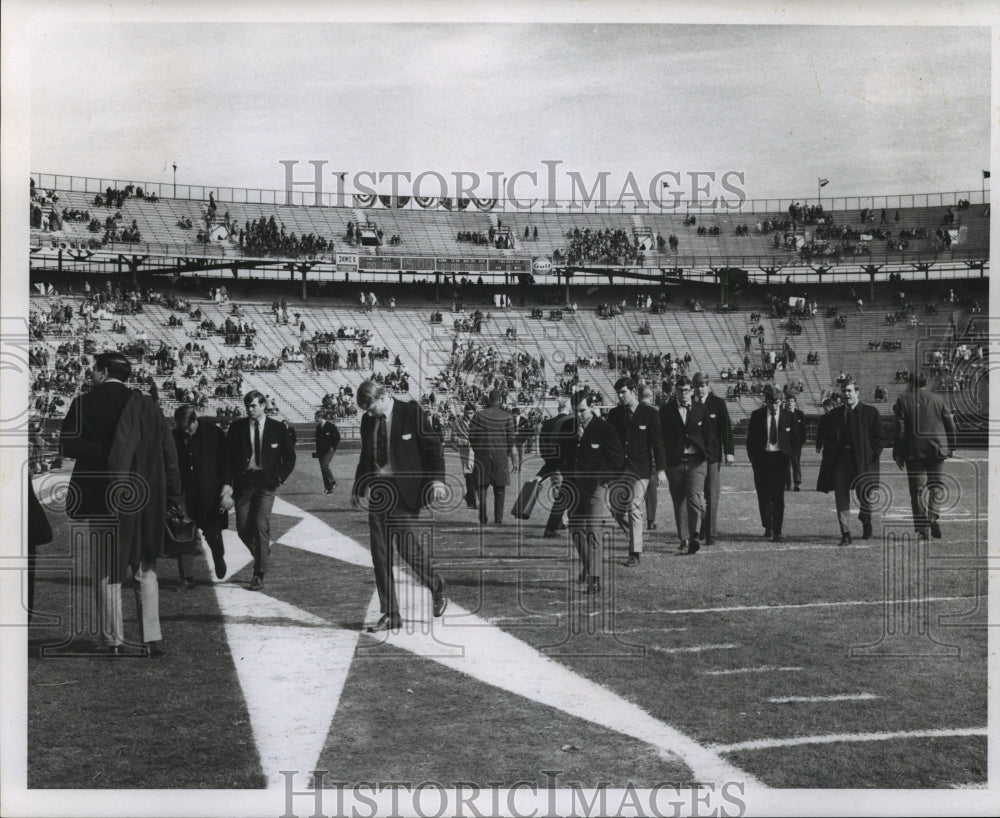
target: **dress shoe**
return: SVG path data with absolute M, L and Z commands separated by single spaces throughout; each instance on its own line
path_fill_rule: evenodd
M 559 530 L 565 530 L 569 527 L 564 523 L 560 523 L 559 527 Z
M 145 648 L 145 656 L 149 658 L 160 658 L 166 655 L 166 653 L 162 646 L 162 641 L 153 641 L 151 642 L 146 642 L 144 646 Z
M 438 617 L 442 616 L 446 609 L 449 601 L 447 596 L 442 592 L 433 595 L 433 616 Z
M 589 577 L 585 593 L 590 594 L 601 594 L 601 585 L 599 577 Z
M 259 591 L 263 589 L 263 576 L 255 574 L 252 579 L 250 584 L 249 589 L 253 591 Z
M 840 546 L 845 546 L 852 545 L 853 541 L 850 532 L 842 532 L 842 536 L 840 542 L 837 544 Z
M 862 539 L 867 540 L 872 538 L 873 532 L 873 528 L 871 523 L 863 523 L 863 530 Z
M 542 536 L 545 538 L 558 538 L 558 532 L 550 529 L 545 529 Z
M 223 579 L 227 572 L 227 568 L 223 555 L 216 556 L 218 557 L 213 556 L 215 574 L 218 579 Z
M 703 545 L 708 546 L 715 544 L 715 538 L 709 535 L 704 538 Z
M 919 530 L 915 532 L 917 541 L 928 542 L 928 535 L 927 531 L 923 530 Z
M 398 630 L 402 628 L 402 618 L 397 614 L 385 614 L 380 618 L 376 624 L 367 628 L 367 632 L 373 633 Z
M 578 579 L 578 582 L 582 584 L 583 583 L 587 582 L 588 578 L 588 574 L 586 573 L 586 569 L 582 569 Z
M 793 491 L 795 492 L 799 492 L 800 491 L 800 487 L 797 483 L 794 487 Z
M 195 590 L 197 586 L 195 580 L 191 577 L 186 577 L 182 579 L 182 584 L 181 588 L 184 590 Z
M 939 540 L 942 536 L 942 532 L 940 527 L 937 521 L 930 522 L 930 532 L 932 537 Z
M 763 535 L 765 539 L 769 539 L 773 536 L 773 532 L 771 528 L 765 528 L 764 535 Z
M 780 532 L 776 532 L 772 537 L 772 541 L 777 543 L 784 542 L 784 537 Z
M 649 522 L 647 525 L 647 530 L 656 530 L 658 525 L 654 522 Z
M 686 539 L 681 541 L 677 549 L 677 553 L 683 554 L 687 553 L 689 545 L 689 540 Z
M 629 555 L 627 560 L 625 564 L 626 567 L 635 567 L 640 565 L 640 554 L 636 553 L 633 553 Z
M 326 489 L 325 490 L 325 494 L 327 494 L 328 495 L 333 493 L 333 487 L 331 487 Z
M 701 547 L 698 538 L 691 538 L 688 542 L 688 548 L 686 553 L 689 555 L 693 555 L 699 551 Z

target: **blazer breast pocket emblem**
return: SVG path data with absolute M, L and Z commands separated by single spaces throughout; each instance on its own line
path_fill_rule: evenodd
M 269 444 L 271 448 L 277 448 L 279 444 L 277 443 L 273 443 Z
M 718 416 L 717 415 L 713 413 L 708 416 L 712 419 L 714 419 Z
M 591 443 L 590 445 L 592 449 L 598 449 L 600 448 L 600 444 L 598 443 Z
M 412 434 L 408 433 L 401 436 L 402 441 L 403 440 L 409 440 L 412 438 Z
M 639 429 L 644 431 L 647 430 L 647 426 L 645 425 L 641 425 L 637 427 L 639 428 Z

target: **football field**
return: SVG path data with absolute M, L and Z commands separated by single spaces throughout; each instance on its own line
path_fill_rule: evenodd
M 304 452 L 274 507 L 272 561 L 263 592 L 248 591 L 252 559 L 232 530 L 226 533 L 228 576 L 217 582 L 204 555 L 196 559 L 197 589 L 179 590 L 174 562 L 162 559 L 160 608 L 167 656 L 159 659 L 102 659 L 87 655 L 87 629 L 75 613 L 85 593 L 72 569 L 69 528 L 58 507 L 66 472 L 35 481 L 57 536 L 42 548 L 27 674 L 27 771 L 29 788 L 258 789 L 268 814 L 283 814 L 287 788 L 421 785 L 585 790 L 658 787 L 696 782 L 730 783 L 740 793 L 777 789 L 985 788 L 987 763 L 986 452 L 971 452 L 948 462 L 941 539 L 920 543 L 912 537 L 905 477 L 885 455 L 875 538 L 839 548 L 833 496 L 813 492 L 819 457 L 803 453 L 804 491 L 786 494 L 785 543 L 763 540 L 749 466 L 740 450 L 736 466 L 724 467 L 719 541 L 694 555 L 679 555 L 668 490 L 659 489 L 657 530 L 648 532 L 641 566 L 626 568 L 623 532 L 609 524 L 603 594 L 585 595 L 568 536 L 543 540 L 545 492 L 531 519 L 481 527 L 462 501 L 457 461 L 447 457 L 453 497 L 437 515 L 431 546 L 451 603 L 441 619 L 431 617 L 429 596 L 404 569 L 397 575 L 405 627 L 390 635 L 363 632 L 380 615 L 368 549 L 367 518 L 348 504 L 357 452 L 339 452 L 332 463 L 340 484 L 331 496 L 323 495 L 318 466 Z M 134 603 L 125 588 L 126 630 L 135 634 Z M 298 795 L 298 814 L 312 814 L 312 799 Z M 506 495 L 508 512 L 518 492 L 515 474 Z

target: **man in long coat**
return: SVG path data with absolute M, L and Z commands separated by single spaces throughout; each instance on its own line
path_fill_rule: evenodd
M 859 518 L 863 527 L 863 538 L 868 539 L 873 535 L 872 513 L 879 482 L 879 461 L 885 441 L 878 409 L 860 402 L 858 385 L 853 379 L 846 379 L 842 384 L 843 404 L 833 409 L 823 422 L 823 440 L 816 443 L 822 446 L 823 454 L 817 484 L 817 491 L 834 493 L 841 537 L 839 545 L 849 545 L 853 542 L 850 527 L 851 490 L 855 493 L 860 504 Z
M 500 526 L 503 522 L 505 490 L 509 483 L 510 463 L 514 461 L 515 426 L 512 416 L 502 408 L 502 395 L 497 389 L 489 394 L 487 406 L 476 414 L 471 423 L 469 437 L 475 456 L 475 468 L 480 524 L 484 526 L 488 522 L 485 501 L 487 488 L 492 487 L 494 499 L 494 523 Z

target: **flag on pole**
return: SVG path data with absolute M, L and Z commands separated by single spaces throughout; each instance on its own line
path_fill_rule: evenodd
M 983 170 L 983 178 L 985 179 L 989 179 L 990 177 L 990 171 L 988 170 Z
M 829 180 L 824 178 L 819 178 L 818 181 L 820 187 L 827 186 L 825 185 L 829 184 Z

